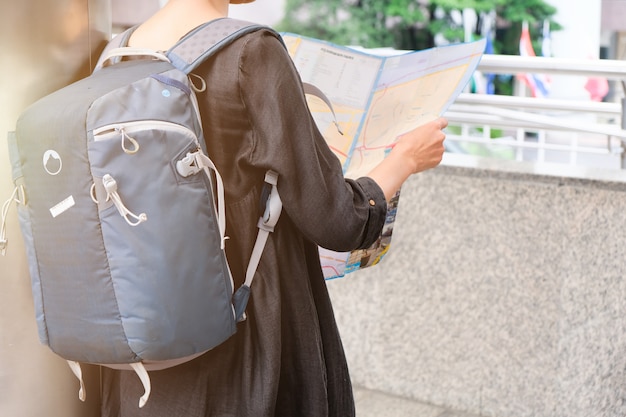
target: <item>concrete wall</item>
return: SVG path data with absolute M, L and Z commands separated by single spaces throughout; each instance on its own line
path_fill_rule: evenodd
M 0 69 L 0 166 L 0 204 L 9 198 L 13 189 L 6 137 L 6 132 L 14 129 L 18 115 L 26 106 L 48 93 L 88 74 L 93 64 L 92 55 L 97 54 L 110 36 L 110 9 L 108 0 L 57 0 L 49 2 L 25 0 L 17 2 L 4 1 L 0 15 L 0 42 L 2 53 Z M 98 374 L 93 371 L 87 372 L 88 384 L 88 401 L 85 405 L 78 400 L 78 383 L 66 363 L 40 344 L 38 339 L 28 271 L 23 243 L 17 220 L 16 208 L 12 206 L 6 223 L 9 244 L 5 257 L 0 256 L 0 416 L 33 417 L 88 417 L 97 414 L 99 391 Z
M 413 177 L 403 188 L 390 253 L 379 265 L 329 283 L 355 385 L 413 399 L 425 403 L 484 416 L 511 417 L 614 417 L 626 415 L 626 264 L 626 172 L 598 172 L 561 166 L 540 168 L 529 164 L 474 159 L 447 154 L 441 167 Z

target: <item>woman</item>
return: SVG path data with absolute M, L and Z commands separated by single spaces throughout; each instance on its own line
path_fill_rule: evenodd
M 386 203 L 410 175 L 439 165 L 443 151 L 445 119 L 438 119 L 401 136 L 388 157 L 367 176 L 354 181 L 344 179 L 339 162 L 325 143 L 309 113 L 298 75 L 284 47 L 271 31 L 262 30 L 244 36 L 223 49 L 193 72 L 207 80 L 207 89 L 199 97 L 207 149 L 225 182 L 228 226 L 227 254 L 237 289 L 241 285 L 256 236 L 260 194 L 266 170 L 271 169 L 279 173 L 278 188 L 283 204 L 283 213 L 265 248 L 254 283 L 245 322 L 239 324 L 237 333 L 223 344 L 197 359 L 175 368 L 151 373 L 152 395 L 142 410 L 136 406 L 143 389 L 135 373 L 104 369 L 102 417 L 148 416 L 153 417 L 349 417 L 354 415 L 354 405 L 347 365 L 319 261 L 318 245 L 339 251 L 368 247 L 380 235 L 386 212 Z M 202 23 L 228 15 L 229 0 L 171 0 L 164 7 L 135 31 L 128 44 L 165 51 L 190 30 Z

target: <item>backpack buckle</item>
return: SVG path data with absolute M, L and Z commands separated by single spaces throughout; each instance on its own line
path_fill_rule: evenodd
M 187 155 L 176 163 L 176 168 L 178 173 L 185 178 L 198 173 L 203 169 L 197 162 L 196 159 L 197 152 L 188 152 Z

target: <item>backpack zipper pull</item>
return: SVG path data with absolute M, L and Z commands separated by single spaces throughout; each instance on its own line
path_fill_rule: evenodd
M 121 126 L 114 129 L 119 132 L 121 136 L 121 147 L 125 153 L 130 155 L 136 153 L 139 149 L 139 145 L 137 141 L 128 134 L 123 126 Z M 127 148 L 126 143 L 129 141 L 133 148 Z

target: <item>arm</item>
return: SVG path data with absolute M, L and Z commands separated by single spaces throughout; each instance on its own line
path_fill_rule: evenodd
M 283 212 L 308 240 L 332 250 L 346 251 L 361 247 L 368 247 L 379 237 L 386 215 L 386 199 L 380 188 L 372 179 L 365 177 L 355 180 L 345 179 L 340 162 L 330 149 L 317 127 L 308 108 L 301 80 L 286 50 L 274 36 L 266 33 L 261 36 L 253 35 L 245 38 L 247 43 L 240 56 L 239 69 L 240 94 L 254 133 L 249 162 L 260 171 L 271 169 L 279 174 L 278 188 L 283 204 Z
M 279 175 L 278 186 L 285 212 L 308 239 L 328 249 L 343 251 L 369 246 L 379 237 L 386 215 L 386 201 L 409 175 L 436 165 L 442 156 L 437 154 L 437 146 L 428 142 L 431 133 L 437 132 L 437 125 L 429 124 L 431 131 L 423 127 L 402 136 L 386 160 L 366 177 L 355 180 L 345 179 L 339 162 L 317 128 L 308 108 L 300 79 L 290 57 L 276 38 L 267 36 L 249 36 L 239 63 L 240 92 L 244 105 L 249 111 L 250 123 L 254 130 L 253 148 L 251 152 L 251 163 L 258 168 L 275 170 Z M 422 152 L 429 148 L 432 155 L 424 159 Z M 438 147 L 443 148 L 440 138 Z

